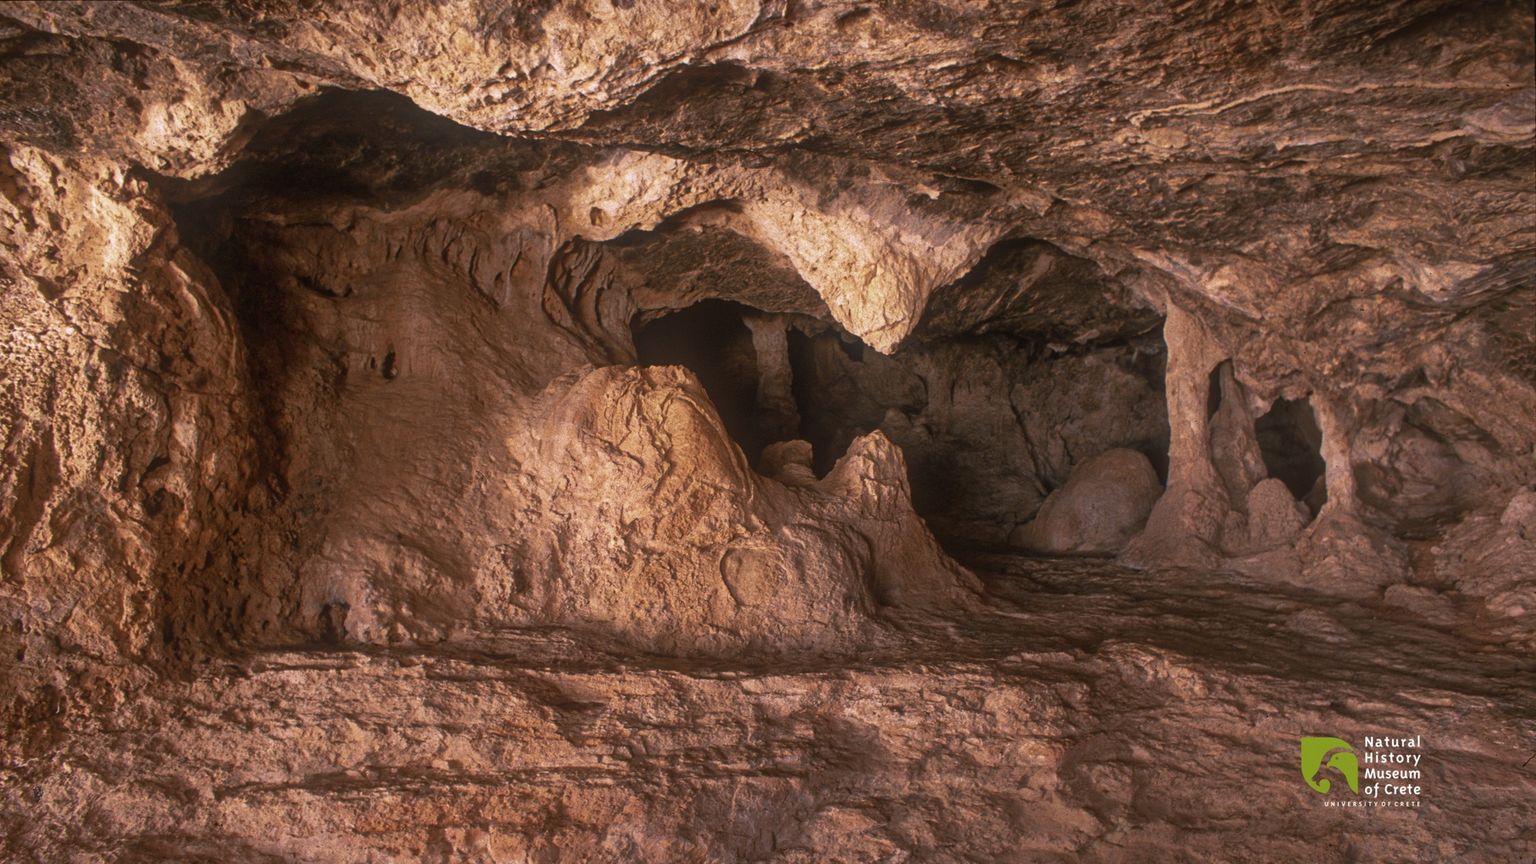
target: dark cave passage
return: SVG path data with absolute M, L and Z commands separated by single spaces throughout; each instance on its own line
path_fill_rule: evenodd
M 810 443 L 812 473 L 824 477 L 858 437 L 879 430 L 901 447 L 907 462 L 914 507 L 946 545 L 1007 546 L 1018 526 L 1030 519 L 1050 492 L 1064 486 L 1075 465 L 1112 447 L 1132 449 L 1145 454 L 1162 482 L 1168 465 L 1168 430 L 1163 393 L 1164 356 L 1156 332 L 1131 342 L 1080 348 L 1066 353 L 1008 336 L 959 336 L 934 339 L 888 356 L 867 348 L 859 339 L 815 317 L 769 313 L 745 304 L 713 299 L 655 317 L 637 316 L 632 324 L 638 362 L 645 365 L 683 365 L 697 374 L 729 433 L 757 469 L 772 474 L 778 465 L 763 450 L 775 442 L 798 439 Z
M 626 861 L 1086 861 L 1323 861 L 1536 862 L 1536 611 L 1536 3 L 1525 2 L 1220 4 L 1052 3 L 308 3 L 250 0 L 109 3 L 33 0 L 0 7 L 0 496 L 0 861 Z
M 1305 506 L 1310 518 L 1315 518 L 1327 501 L 1326 465 L 1322 455 L 1323 435 L 1309 398 L 1276 398 L 1265 413 L 1255 418 L 1252 413 L 1254 397 L 1239 377 L 1239 371 L 1230 358 L 1210 370 L 1206 402 L 1209 454 L 1229 493 L 1236 501 L 1247 497 L 1258 482 L 1267 479 L 1279 479 L 1292 498 Z
M 799 437 L 813 444 L 813 469 L 818 476 L 824 476 L 846 452 L 853 440 L 880 427 L 889 410 L 914 415 L 926 406 L 926 387 L 921 378 L 904 372 L 897 363 L 874 361 L 875 352 L 868 351 L 861 341 L 845 333 L 828 331 L 812 334 L 796 330 L 789 333 L 788 344 L 795 401 L 800 410 Z M 872 388 L 866 370 L 866 359 L 884 373 Z
M 783 342 L 782 319 L 738 303 L 711 298 L 643 324 L 638 319 L 632 327 L 637 359 L 643 365 L 681 365 L 695 372 L 728 431 L 750 461 L 755 463 L 766 445 L 796 437 L 798 418 L 788 395 L 788 370 L 774 346 Z
M 1206 417 L 1208 421 L 1214 419 L 1221 407 L 1223 402 L 1222 387 L 1223 375 L 1231 376 L 1231 360 L 1219 364 L 1210 371 L 1208 378 L 1208 384 L 1206 402 Z
M 1308 398 L 1303 397 L 1297 400 L 1278 398 L 1271 409 L 1255 421 L 1254 429 L 1264 464 L 1270 476 L 1281 480 L 1297 500 L 1305 504 L 1315 517 L 1327 500 L 1326 479 L 1326 465 L 1321 454 L 1322 433 Z
M 893 392 L 891 386 L 871 389 L 857 378 L 857 367 L 872 353 L 855 337 L 810 317 L 777 315 L 737 302 L 709 299 L 644 322 L 638 317 L 632 327 L 638 361 L 643 365 L 682 365 L 696 374 L 733 439 L 754 464 L 769 443 L 799 439 L 813 444 L 815 475 L 825 477 L 855 438 L 879 428 L 888 410 L 921 411 L 923 382 L 910 372 L 902 375 L 912 399 Z M 901 374 L 900 365 L 884 357 L 887 372 Z

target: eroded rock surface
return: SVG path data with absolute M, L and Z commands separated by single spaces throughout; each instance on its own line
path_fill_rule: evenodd
M 1066 484 L 1046 498 L 1032 521 L 1020 529 L 1017 546 L 1048 554 L 1118 553 L 1144 526 L 1163 489 L 1150 462 L 1140 452 L 1124 449 L 1111 449 L 1097 455 L 1075 467 Z
M 1390 605 L 1333 601 L 1228 574 L 1126 571 L 1109 566 L 993 557 L 974 561 L 997 600 L 967 618 L 962 636 L 944 619 L 905 618 L 902 644 L 853 659 L 769 665 L 636 660 L 624 647 L 554 631 L 507 631 L 469 643 L 410 651 L 268 650 L 205 667 L 192 682 L 158 682 L 103 711 L 62 721 L 50 758 L 13 769 L 7 778 L 9 843 L 46 861 L 93 858 L 285 861 L 424 860 L 752 861 L 1007 861 L 1290 860 L 1303 836 L 1321 860 L 1462 860 L 1492 864 L 1529 854 L 1536 781 L 1519 763 L 1529 755 L 1531 647 L 1507 627 L 1459 633 Z M 1390 730 L 1423 730 L 1424 809 L 1366 813 L 1322 807 L 1298 777 L 1297 727 L 1356 739 Z
M 5 857 L 21 860 L 1278 860 L 1304 848 L 1329 861 L 1529 858 L 1532 611 L 1536 609 L 1536 27 L 1528 3 L 1073 4 L 628 2 L 289 4 L 18 2 L 0 6 L 0 424 L 0 713 Z M 1387 815 L 1322 810 L 1294 774 L 1296 735 L 1425 734 L 1433 751 L 1424 808 Z M 1030 551 L 1118 555 L 1119 564 L 1027 558 Z

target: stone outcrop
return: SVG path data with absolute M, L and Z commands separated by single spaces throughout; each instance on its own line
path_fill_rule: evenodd
M 1019 530 L 1015 545 L 1034 551 L 1048 554 L 1119 553 L 1142 528 L 1163 491 L 1152 466 L 1145 456 L 1137 451 L 1117 448 L 1093 456 L 1074 468 L 1066 484 L 1048 495 L 1033 519 Z
M 1529 4 L 1326 1 L 1279 9 L 1263 4 L 716 2 L 352 3 L 14 2 L 0 8 L 0 665 L 0 857 L 18 860 L 1161 860 L 1170 858 L 1507 861 L 1529 857 L 1532 611 L 1536 603 L 1536 90 Z M 1426 735 L 1432 752 L 1423 809 L 1372 815 L 1320 807 L 1291 764 L 1296 735 L 1383 731 Z

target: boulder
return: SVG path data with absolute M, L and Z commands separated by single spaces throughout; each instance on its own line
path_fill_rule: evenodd
M 1258 550 L 1273 548 L 1296 540 L 1309 521 L 1310 515 L 1306 507 L 1295 500 L 1282 480 L 1270 477 L 1254 485 L 1247 497 L 1248 525 L 1248 541 L 1251 548 Z
M 1150 461 L 1139 451 L 1118 448 L 1108 450 L 1086 460 L 1074 468 L 1067 483 L 1047 498 L 1033 520 L 1021 528 L 1017 535 L 1016 544 L 1033 551 L 1049 554 L 1111 554 L 1119 552 L 1144 525 L 1163 488 Z

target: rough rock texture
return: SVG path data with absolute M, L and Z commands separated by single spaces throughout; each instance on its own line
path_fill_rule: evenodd
M 1536 26 L 1528 3 L 1423 0 L 1192 4 L 582 0 L 523 3 L 19 2 L 0 5 L 0 691 L 3 856 L 19 860 L 1284 860 L 1519 860 L 1530 855 L 1536 571 Z M 1296 735 L 1428 735 L 1431 781 L 1420 810 L 1368 814 L 1325 808 L 1295 776 Z M 1079 470 L 1130 451 L 1135 484 L 1089 496 L 1137 506 L 1094 551 L 1119 551 L 1119 565 L 1024 558 L 1021 545 L 1086 552 L 1081 541 L 1028 541 L 1069 510 Z
M 1118 553 L 1142 528 L 1163 491 L 1152 466 L 1145 456 L 1135 450 L 1111 449 L 1094 456 L 1074 468 L 1066 484 L 1048 496 L 1032 520 L 1018 531 L 1017 546 L 1045 554 Z M 1254 489 L 1269 488 L 1263 484 Z
M 1290 861 L 1302 839 L 1319 860 L 1508 862 L 1530 856 L 1536 779 L 1524 768 L 1531 728 L 1530 656 L 1508 653 L 1509 628 L 1469 635 L 1384 604 L 1329 601 L 1255 580 L 1176 571 L 1135 573 L 1103 565 L 980 558 L 996 601 L 957 628 L 942 620 L 905 620 L 903 647 L 838 661 L 772 665 L 653 661 L 642 665 L 614 645 L 564 634 L 528 632 L 417 651 L 269 650 L 206 666 L 192 682 L 156 682 L 103 711 L 60 721 L 48 756 L 11 769 L 6 829 L 12 848 L 40 860 L 459 861 L 1016 861 L 1021 862 Z M 1386 730 L 1419 729 L 1426 737 L 1424 809 L 1368 812 L 1323 808 L 1298 777 L 1297 728 L 1357 739 Z

